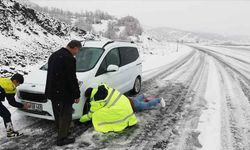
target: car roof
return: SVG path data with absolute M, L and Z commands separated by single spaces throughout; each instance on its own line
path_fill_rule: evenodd
M 96 41 L 92 40 L 90 41 L 83 41 L 82 43 L 84 48 L 85 47 L 92 47 L 103 48 L 107 46 L 122 46 L 120 47 L 126 46 L 131 47 L 135 47 L 135 44 L 129 42 L 125 42 L 117 41 L 108 40 Z

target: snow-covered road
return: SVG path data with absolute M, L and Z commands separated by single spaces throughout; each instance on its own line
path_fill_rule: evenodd
M 185 47 L 182 51 L 159 57 L 158 56 L 144 57 L 143 81 L 142 94 L 164 97 L 167 103 L 167 108 L 162 108 L 158 107 L 138 113 L 139 124 L 133 127 L 127 129 L 121 133 L 114 133 L 102 134 L 94 131 L 92 127 L 90 128 L 86 125 L 78 126 L 72 131 L 76 137 L 76 143 L 62 147 L 53 146 L 56 135 L 53 126 L 53 122 L 44 120 L 33 121 L 35 119 L 24 118 L 32 124 L 22 127 L 22 131 L 27 135 L 20 139 L 7 140 L 2 136 L 0 136 L 0 149 L 12 148 L 19 149 L 121 149 L 157 149 L 180 150 L 227 150 L 250 149 L 250 73 L 248 69 L 250 66 L 250 48 L 245 48 L 212 46 L 190 45 L 190 48 Z
M 194 65 L 203 63 L 202 67 L 205 72 L 198 77 L 203 79 L 199 82 L 197 77 L 196 79 L 198 82 L 196 84 L 197 88 L 188 87 L 194 91 L 195 95 L 193 96 L 191 104 L 186 107 L 186 111 L 187 117 L 180 121 L 183 124 L 179 126 L 181 133 L 176 138 L 177 145 L 173 149 L 193 149 L 216 150 L 227 150 L 250 149 L 249 141 L 250 135 L 249 125 L 250 103 L 249 104 L 250 96 L 250 74 L 248 70 L 250 66 L 250 49 L 241 50 L 237 49 L 232 49 L 203 46 L 193 46 L 197 56 L 192 57 L 199 57 L 187 67 L 184 66 L 170 76 L 168 76 L 168 80 L 178 79 L 184 77 L 180 82 L 189 82 L 185 79 L 188 74 L 186 70 L 191 70 L 195 68 Z M 192 110 L 188 112 L 188 108 Z
M 215 131 L 217 132 L 215 137 L 211 138 L 210 142 L 217 143 L 216 149 L 230 150 L 231 149 L 250 149 L 250 144 L 249 140 L 250 134 L 250 102 L 249 104 L 250 97 L 249 93 L 250 85 L 250 72 L 248 71 L 250 66 L 250 50 L 229 49 L 213 48 L 208 49 L 202 49 L 202 51 L 208 54 L 211 58 L 211 63 L 214 63 L 215 69 L 213 70 L 215 73 L 217 78 L 213 78 L 212 82 L 218 85 L 217 88 L 219 92 L 209 94 L 218 99 L 215 103 L 214 108 L 211 104 L 211 109 L 214 109 L 218 115 L 216 116 L 210 112 L 209 113 L 215 116 L 217 123 L 212 123 L 216 129 Z M 204 149 L 211 149 L 211 147 L 207 140 L 201 138 L 201 140 L 204 144 Z M 208 134 L 203 136 L 204 138 L 209 137 L 211 133 L 215 133 L 211 127 L 210 133 L 208 131 Z M 207 92 L 211 91 L 213 88 L 208 85 Z M 210 118 L 208 114 L 206 115 L 211 120 L 207 122 L 213 122 L 213 118 Z M 215 101 L 212 98 L 206 100 L 209 102 Z M 205 127 L 203 130 L 207 132 Z

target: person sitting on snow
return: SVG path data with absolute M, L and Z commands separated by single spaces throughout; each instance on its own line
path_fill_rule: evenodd
M 88 88 L 85 93 L 85 97 L 90 100 L 90 110 L 87 114 L 83 115 L 80 119 L 80 122 L 83 123 L 92 119 L 92 122 L 95 129 L 97 131 L 105 133 L 112 131 L 115 132 L 119 132 L 125 129 L 126 127 L 131 126 L 137 124 L 137 119 L 135 115 L 129 100 L 128 98 L 117 90 L 114 89 L 110 87 L 105 84 L 98 86 L 98 88 Z
M 14 137 L 23 135 L 13 129 L 13 127 L 11 119 L 11 115 L 7 108 L 2 104 L 2 101 L 4 101 L 6 96 L 6 98 L 11 106 L 24 109 L 28 109 L 29 107 L 29 105 L 27 104 L 23 104 L 18 102 L 17 103 L 15 99 L 16 87 L 18 86 L 24 82 L 24 79 L 22 75 L 17 73 L 12 76 L 11 79 L 7 78 L 0 78 L 0 115 L 3 119 L 7 134 L 7 137 Z
M 137 121 L 133 111 L 140 111 L 151 108 L 151 107 L 155 106 L 160 103 L 165 108 L 165 102 L 163 98 L 156 98 L 148 100 L 142 95 L 135 97 L 131 97 L 129 98 L 122 94 L 118 91 L 104 84 L 99 86 L 98 88 L 88 88 L 85 92 L 85 97 L 90 100 L 90 106 L 91 104 L 90 111 L 86 114 L 80 118 L 80 122 L 83 123 L 88 121 L 92 119 L 92 122 L 96 131 L 102 132 L 117 131 L 121 131 L 128 126 L 136 125 Z

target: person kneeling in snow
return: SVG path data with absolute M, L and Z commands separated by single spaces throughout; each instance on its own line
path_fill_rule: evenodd
M 165 108 L 165 102 L 163 98 L 154 98 L 148 99 L 142 95 L 135 97 L 127 97 L 116 90 L 106 85 L 102 85 L 97 88 L 88 88 L 85 93 L 85 97 L 90 100 L 90 106 L 91 104 L 90 111 L 86 114 L 80 118 L 80 122 L 83 123 L 88 121 L 92 119 L 95 130 L 106 133 L 104 132 L 115 131 L 113 132 L 121 131 L 128 126 L 136 125 L 137 121 L 133 111 L 141 111 L 153 107 L 160 103 Z
M 112 131 L 115 132 L 119 132 L 129 126 L 133 126 L 133 125 L 137 124 L 137 119 L 135 115 L 129 100 L 127 97 L 118 91 L 104 84 L 105 85 L 101 85 L 97 87 L 99 88 L 88 88 L 85 93 L 85 97 L 90 99 L 90 103 L 91 107 L 89 112 L 81 117 L 79 121 L 83 123 L 92 119 L 92 122 L 95 129 L 97 131 L 105 133 Z

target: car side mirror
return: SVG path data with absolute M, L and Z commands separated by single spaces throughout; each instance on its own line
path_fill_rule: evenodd
M 107 72 L 114 72 L 119 70 L 119 67 L 116 65 L 109 65 L 107 69 Z

